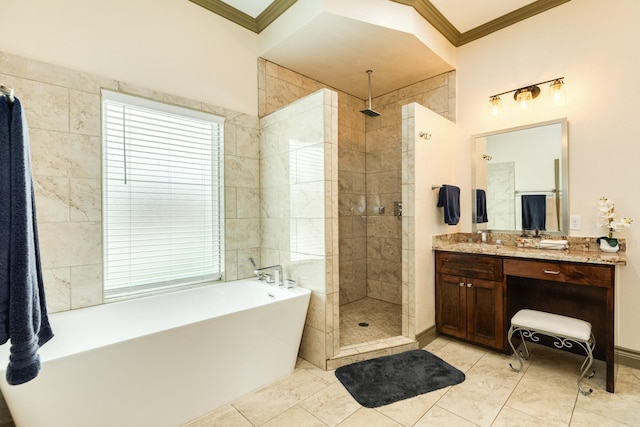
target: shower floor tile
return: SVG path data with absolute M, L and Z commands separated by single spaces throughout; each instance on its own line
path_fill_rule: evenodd
M 359 300 L 340 306 L 340 344 L 341 348 L 357 344 L 398 336 L 402 334 L 402 307 L 399 305 L 371 298 L 366 297 Z M 365 327 L 358 325 L 364 323 L 369 325 Z

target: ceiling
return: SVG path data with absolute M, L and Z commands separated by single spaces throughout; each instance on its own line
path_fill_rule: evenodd
M 452 71 L 452 67 L 414 35 L 334 14 L 322 13 L 281 42 L 259 55 L 263 58 L 362 99 L 368 98 L 366 69 L 373 70 L 372 78 L 373 96 L 378 96 L 445 72 Z M 413 8 L 454 46 L 460 46 L 571 0 L 482 0 L 480 8 L 478 0 L 388 0 Z M 294 4 L 297 0 L 189 0 L 258 34 Z

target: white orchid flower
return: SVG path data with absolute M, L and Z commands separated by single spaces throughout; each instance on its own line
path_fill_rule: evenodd
M 599 199 L 598 204 L 597 226 L 600 228 L 604 226 L 608 228 L 609 239 L 613 237 L 613 233 L 621 231 L 625 227 L 629 227 L 633 220 L 627 217 L 616 220 L 615 209 L 615 203 L 603 196 Z

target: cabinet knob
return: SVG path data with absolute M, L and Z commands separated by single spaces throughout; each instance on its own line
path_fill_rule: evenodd
M 472 283 L 467 283 L 467 287 L 469 288 L 472 287 Z
M 459 284 L 460 287 L 463 287 L 464 285 L 463 281 L 462 283 L 461 281 Z

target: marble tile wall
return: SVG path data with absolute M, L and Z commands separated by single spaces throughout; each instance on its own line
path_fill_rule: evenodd
M 383 115 L 373 119 L 358 112 L 365 107 L 365 101 L 338 90 L 338 188 L 339 224 L 339 301 L 334 300 L 332 309 L 337 316 L 340 305 L 368 296 L 403 305 L 404 331 L 407 331 L 409 292 L 402 289 L 402 248 L 403 222 L 393 215 L 393 202 L 402 200 L 402 128 L 401 106 L 413 102 L 418 102 L 450 120 L 455 120 L 455 71 L 437 76 L 373 99 L 374 108 Z M 277 110 L 327 85 L 260 58 L 259 63 L 259 117 Z M 385 214 L 379 214 L 374 208 L 385 206 Z
M 123 82 L 0 52 L 0 81 L 14 88 L 16 95 L 23 103 L 30 131 L 31 152 L 43 270 L 48 309 L 52 313 L 103 303 L 102 281 L 101 134 L 101 88 L 120 91 L 208 112 L 225 117 L 225 186 L 226 235 L 225 280 L 252 276 L 252 267 L 247 261 L 249 256 L 260 258 L 259 175 L 259 118 L 182 97 L 150 90 Z
M 396 304 L 402 304 L 403 299 L 402 282 L 402 223 L 401 218 L 394 216 L 394 201 L 402 201 L 402 106 L 414 102 L 419 103 L 450 120 L 455 120 L 455 72 L 449 72 L 414 84 L 375 98 L 371 101 L 375 110 L 382 114 L 377 117 L 366 117 L 366 158 L 367 232 L 367 296 Z M 380 213 L 379 207 L 384 207 L 384 213 Z
M 339 149 L 339 175 L 338 179 L 339 191 L 339 206 L 340 278 L 340 306 L 367 297 L 366 275 L 367 255 L 366 161 L 365 142 L 365 116 L 358 111 L 364 108 L 363 100 L 342 93 L 339 97 Z
M 333 356 L 339 335 L 335 331 L 339 325 L 334 303 L 338 298 L 338 275 L 337 271 L 338 237 L 337 106 L 337 93 L 323 89 L 261 118 L 261 153 L 260 164 L 262 235 L 262 265 L 282 265 L 285 277 L 295 280 L 298 285 L 311 289 L 312 295 L 302 339 L 300 353 L 302 357 L 320 367 L 326 368 L 326 360 Z
M 340 287 L 338 304 L 342 305 L 367 296 L 366 277 L 366 230 L 365 151 L 365 116 L 358 112 L 366 106 L 363 100 L 337 90 L 338 96 L 338 162 L 339 238 L 340 265 L 339 270 Z M 321 83 L 268 61 L 259 59 L 259 113 L 261 117 L 287 105 L 326 86 Z

